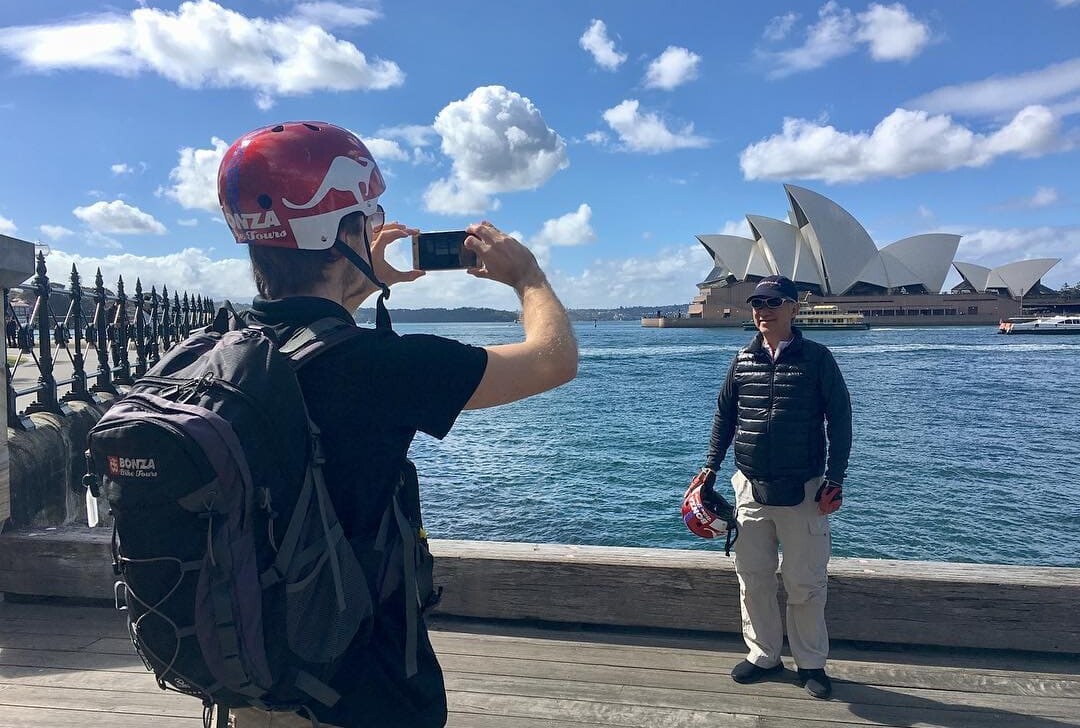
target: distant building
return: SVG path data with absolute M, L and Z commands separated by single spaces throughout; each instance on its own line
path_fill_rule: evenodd
M 961 236 L 942 233 L 914 235 L 878 248 L 862 225 L 847 211 L 821 194 L 793 185 L 783 185 L 790 208 L 787 221 L 756 215 L 746 215 L 752 237 L 701 234 L 696 237 L 712 258 L 713 268 L 698 285 L 699 293 L 688 306 L 688 317 L 673 321 L 669 318 L 643 319 L 643 326 L 737 326 L 751 317 L 745 299 L 760 278 L 779 274 L 791 278 L 807 300 L 826 299 L 844 311 L 862 312 L 874 326 L 897 325 L 992 324 L 1020 313 L 1020 300 L 1031 291 L 1046 291 L 1039 281 L 1060 259 L 1024 260 L 991 269 L 969 263 L 953 262 Z M 952 264 L 964 281 L 948 293 L 940 293 Z

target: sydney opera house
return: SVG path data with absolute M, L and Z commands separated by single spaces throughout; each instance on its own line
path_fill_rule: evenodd
M 761 277 L 778 274 L 791 278 L 808 302 L 836 304 L 840 311 L 861 312 L 873 326 L 898 325 L 992 324 L 1019 314 L 1024 296 L 1045 290 L 1039 281 L 1059 259 L 1024 260 L 993 268 L 954 261 L 961 236 L 950 234 L 922 234 L 898 240 L 879 249 L 861 224 L 841 206 L 814 191 L 792 185 L 783 185 L 789 205 L 788 221 L 750 214 L 746 216 L 752 237 L 729 235 L 700 235 L 696 236 L 712 258 L 713 268 L 698 286 L 700 292 L 689 305 L 687 318 L 642 320 L 645 326 L 737 326 L 750 319 L 751 311 L 745 300 Z M 963 280 L 947 292 L 941 292 L 952 265 Z

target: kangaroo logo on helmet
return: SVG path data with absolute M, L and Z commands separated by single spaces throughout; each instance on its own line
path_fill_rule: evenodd
M 320 185 L 308 202 L 300 204 L 282 198 L 282 203 L 288 208 L 302 210 L 310 209 L 322 203 L 332 190 L 353 193 L 357 203 L 362 205 L 382 192 L 385 186 L 374 162 L 370 159 L 358 159 L 346 156 L 337 156 L 332 161 Z

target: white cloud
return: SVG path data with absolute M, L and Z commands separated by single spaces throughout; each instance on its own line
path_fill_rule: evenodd
M 1038 187 L 1035 193 L 1028 201 L 1029 206 L 1033 208 L 1039 208 L 1049 206 L 1055 204 L 1059 199 L 1059 194 L 1055 188 L 1045 187 Z
M 625 305 L 667 305 L 687 301 L 711 266 L 706 253 L 698 245 L 666 248 L 651 255 L 595 260 L 580 272 L 549 270 L 549 277 L 563 302 L 571 307 L 601 307 Z M 164 256 L 145 256 L 126 254 L 91 256 L 73 254 L 54 248 L 49 259 L 50 269 L 69 270 L 73 262 L 84 277 L 100 268 L 107 283 L 111 287 L 120 274 L 131 288 L 138 277 L 147 293 L 152 285 L 160 292 L 164 283 L 171 293 L 188 293 L 212 297 L 219 305 L 225 298 L 243 302 L 256 294 L 246 254 L 221 260 L 212 260 L 204 249 L 190 248 Z M 481 306 L 510 310 L 521 307 L 515 293 L 505 285 L 472 277 L 460 271 L 429 273 L 415 282 L 393 287 L 392 308 Z M 587 237 L 588 215 L 579 207 L 577 211 L 556 219 L 555 228 L 563 226 L 567 220 L 576 218 L 579 224 L 565 225 L 580 244 Z M 390 247 L 387 258 L 395 267 L 410 268 L 411 255 L 406 239 Z M 533 239 L 541 238 L 549 227 L 547 223 Z
M 174 293 L 197 295 L 214 299 L 219 304 L 226 298 L 236 301 L 247 301 L 256 294 L 247 257 L 218 260 L 211 260 L 203 250 L 191 247 L 165 256 L 142 256 L 130 254 L 113 254 L 102 256 L 87 256 L 54 249 L 49 254 L 48 262 L 50 270 L 70 270 L 73 263 L 85 281 L 100 268 L 107 286 L 114 287 L 119 276 L 123 276 L 126 290 L 133 292 L 136 279 L 141 281 L 144 293 L 148 293 L 153 285 L 160 294 L 163 285 L 167 286 L 171 298 Z
M 179 150 L 178 166 L 170 171 L 169 176 L 172 186 L 159 188 L 158 194 L 163 194 L 175 200 L 184 208 L 220 212 L 220 206 L 217 193 L 217 176 L 220 163 L 229 145 L 220 138 L 211 137 L 212 148 L 198 149 L 191 147 L 184 147 Z
M 320 90 L 342 91 L 382 89 L 402 85 L 405 73 L 392 60 L 370 59 L 352 43 L 341 40 L 299 15 L 277 19 L 251 18 L 207 0 L 192 0 L 181 4 L 175 13 L 155 8 L 137 8 L 127 15 L 113 14 L 79 17 L 50 25 L 0 27 L 0 51 L 17 59 L 27 69 L 44 72 L 73 69 L 88 69 L 124 76 L 153 72 L 185 88 L 245 88 L 255 91 L 260 106 L 267 109 L 275 96 L 294 96 Z M 299 7 L 326 15 L 337 7 L 339 20 L 355 10 L 332 3 L 305 3 Z
M 876 4 L 871 4 L 868 10 L 858 16 L 861 26 L 858 33 L 858 39 L 868 44 L 872 58 L 877 61 L 907 61 L 919 54 L 930 41 L 930 32 L 928 26 L 914 18 L 902 4 L 897 3 L 888 6 Z
M 919 54 L 931 40 L 929 26 L 913 17 L 903 4 L 897 3 L 887 6 L 873 2 L 865 12 L 857 14 L 831 0 L 818 9 L 818 22 L 806 28 L 806 39 L 801 46 L 780 51 L 764 51 L 759 54 L 772 67 L 767 76 L 773 78 L 781 78 L 796 73 L 817 69 L 836 59 L 854 53 L 861 43 L 867 45 L 872 59 L 879 61 L 909 60 Z M 766 38 L 770 38 L 775 22 L 775 17 L 766 28 Z M 783 28 L 784 19 L 776 28 Z
M 444 214 L 481 214 L 487 211 L 500 209 L 501 203 L 497 198 L 493 199 L 475 185 L 469 184 L 460 184 L 456 179 L 443 179 L 432 182 L 425 191 L 423 196 L 425 207 L 428 211 Z
M 276 105 L 276 98 L 270 94 L 263 91 L 258 91 L 255 96 L 255 103 L 258 109 L 262 111 L 268 111 Z
M 119 250 L 123 249 L 123 245 L 113 238 L 100 232 L 90 230 L 84 237 L 84 241 L 88 247 L 109 250 Z
M 370 24 L 382 16 L 375 8 L 352 6 L 334 2 L 320 2 L 304 2 L 297 5 L 294 9 L 295 16 L 304 21 L 324 28 L 365 26 Z
M 125 163 L 118 163 L 110 166 L 111 172 L 115 175 L 132 174 L 135 170 Z
M 693 133 L 693 123 L 688 123 L 682 128 L 675 131 L 670 130 L 663 119 L 653 112 L 640 113 L 638 100 L 629 99 L 604 112 L 603 118 L 618 136 L 622 145 L 626 150 L 654 154 L 684 148 L 703 148 L 709 145 L 709 140 Z
M 953 231 L 962 235 L 956 257 L 958 261 L 972 262 L 988 267 L 993 267 L 1017 260 L 1039 258 L 1060 258 L 1061 262 L 1054 266 L 1043 279 L 1044 286 L 1057 287 L 1064 282 L 1080 282 L 1080 226 L 1064 226 L 1060 227 L 1043 226 L 1034 228 L 1010 228 L 1002 229 L 958 228 Z
M 166 233 L 166 228 L 152 216 L 135 207 L 118 200 L 110 202 L 100 201 L 86 207 L 78 207 L 73 210 L 73 214 L 88 225 L 91 230 L 98 233 L 129 234 L 151 233 L 160 235 Z
M 579 40 L 580 46 L 591 54 L 598 65 L 607 70 L 614 71 L 627 59 L 627 54 L 616 51 L 614 42 L 608 38 L 606 24 L 601 20 L 595 18 Z
M 402 125 L 391 127 L 386 127 L 376 130 L 376 135 L 390 139 L 402 139 L 412 147 L 426 147 L 433 143 L 438 135 L 433 126 L 415 125 Z
M 665 305 L 687 302 L 697 290 L 696 285 L 711 269 L 712 265 L 703 249 L 697 245 L 664 248 L 652 255 L 623 258 L 596 259 L 578 273 L 547 267 L 548 277 L 564 305 L 575 308 L 638 305 Z M 394 287 L 392 303 L 399 308 L 479 306 L 510 310 L 520 309 L 520 304 L 510 287 L 489 281 L 476 279 L 460 271 L 452 272 L 432 272 L 412 283 Z M 391 250 L 388 259 L 397 266 L 407 266 L 409 258 L 403 250 Z
M 666 305 L 687 302 L 697 290 L 696 285 L 709 271 L 712 266 L 707 254 L 699 245 L 663 248 L 653 255 L 624 258 L 596 259 L 581 273 L 567 273 L 557 270 L 548 276 L 564 305 L 574 308 L 615 307 L 622 305 Z
M 433 181 L 424 194 L 425 206 L 429 211 L 450 214 L 481 213 L 488 209 L 496 209 L 498 202 L 490 197 L 499 193 L 536 188 L 545 183 L 555 172 L 568 166 L 565 142 L 556 132 L 548 127 L 540 112 L 528 99 L 499 85 L 476 88 L 467 98 L 452 102 L 440 111 L 434 122 L 434 129 L 442 138 L 441 151 L 452 159 L 451 177 Z
M 549 262 L 551 247 L 564 247 L 585 245 L 596 240 L 596 235 L 591 225 L 591 207 L 583 202 L 576 211 L 545 221 L 537 234 L 524 241 L 533 252 L 542 266 Z
M 796 21 L 800 17 L 797 13 L 789 12 L 783 15 L 773 17 L 768 23 L 763 32 L 763 36 L 766 40 L 775 41 L 783 40 L 788 34 Z
M 413 165 L 434 163 L 435 158 L 426 148 L 439 136 L 431 126 L 413 125 L 392 126 L 376 130 L 374 138 L 358 134 L 379 162 L 384 160 L 399 161 L 410 161 Z M 400 140 L 412 147 L 410 151 L 396 140 Z
M 701 59 L 699 55 L 681 47 L 669 46 L 661 55 L 652 61 L 648 67 L 644 81 L 646 88 L 658 88 L 666 90 L 671 90 L 698 77 L 698 67 Z
M 1074 58 L 1038 70 L 1006 76 L 996 76 L 973 82 L 942 87 L 910 101 L 907 105 L 934 113 L 956 113 L 982 115 L 994 115 L 1013 112 L 1021 108 L 1034 104 L 1050 105 L 1056 102 L 1072 106 L 1070 113 L 1080 113 L 1080 58 Z
M 852 182 L 881 177 L 906 177 L 917 173 L 983 166 L 1004 154 L 1038 156 L 1064 147 L 1059 122 L 1046 107 L 1034 106 L 1021 110 L 1008 124 L 989 134 L 980 134 L 955 123 L 947 115 L 931 116 L 925 112 L 898 108 L 879 123 L 872 132 L 842 132 L 833 127 L 802 119 L 785 118 L 782 132 L 745 148 L 740 155 L 740 163 L 745 179 L 817 179 L 829 182 Z
M 1074 5 L 1080 5 L 1080 0 L 1055 0 L 1056 4 L 1060 8 L 1068 7 Z
M 177 224 L 184 227 L 193 227 L 198 226 L 199 222 L 198 218 L 184 218 L 176 220 Z
M 609 141 L 609 135 L 605 132 L 597 130 L 589 133 L 585 135 L 585 139 L 589 142 L 596 145 L 601 146 L 607 145 Z
M 377 162 L 381 163 L 388 160 L 395 161 L 408 161 L 411 155 L 401 147 L 396 141 L 374 137 L 369 138 L 363 138 L 364 144 L 372 154 Z
M 56 241 L 71 236 L 75 232 L 63 226 L 44 224 L 38 227 L 40 231 L 48 240 Z
M 726 221 L 718 234 L 737 236 L 751 238 L 752 234 L 749 224 L 745 217 L 737 220 Z
M 14 235 L 18 228 L 12 220 L 1 215 L 0 216 L 0 234 Z

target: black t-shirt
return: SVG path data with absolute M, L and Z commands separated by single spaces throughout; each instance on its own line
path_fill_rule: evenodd
M 482 378 L 488 357 L 485 349 L 430 335 L 399 335 L 389 330 L 366 329 L 310 362 L 300 372 L 299 378 L 311 419 L 320 429 L 325 456 L 324 477 L 340 521 L 349 539 L 364 540 L 376 530 L 409 447 L 418 430 L 443 439 Z M 348 650 L 332 686 L 343 695 L 335 709 L 316 712 L 320 721 L 349 728 L 406 726 L 420 728 L 443 726 L 447 716 L 442 674 L 424 628 L 419 631 L 418 673 L 407 681 L 404 674 L 404 610 L 391 607 L 379 616 L 372 642 Z M 335 317 L 352 323 L 351 315 L 336 302 L 316 297 L 294 297 L 270 301 L 256 298 L 250 318 L 273 329 L 282 344 L 299 328 L 322 318 Z

